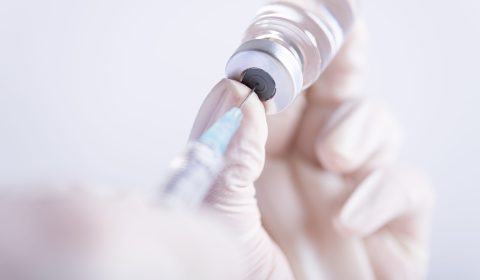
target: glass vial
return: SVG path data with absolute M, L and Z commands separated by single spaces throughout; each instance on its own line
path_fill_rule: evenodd
M 355 0 L 291 0 L 274 2 L 260 9 L 252 24 L 248 27 L 241 45 L 232 56 L 226 66 L 226 73 L 229 78 L 242 81 L 248 69 L 260 69 L 264 71 L 264 76 L 249 77 L 249 86 L 261 89 L 263 81 L 271 78 L 275 83 L 275 92 L 268 94 L 267 108 L 269 113 L 279 112 L 286 108 L 300 92 L 313 84 L 324 70 L 340 48 L 354 21 Z

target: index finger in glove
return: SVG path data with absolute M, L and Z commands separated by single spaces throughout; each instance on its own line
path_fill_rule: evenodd
M 218 217 L 228 225 L 239 239 L 245 254 L 246 279 L 291 279 L 292 275 L 288 264 L 284 256 L 277 246 L 270 238 L 262 226 L 253 183 L 259 176 L 263 168 L 265 157 L 265 147 L 267 135 L 267 127 L 264 107 L 255 95 L 252 95 L 242 108 L 244 116 L 240 127 L 229 146 L 225 158 L 226 165 L 205 201 L 207 207 L 211 210 L 212 214 Z M 237 82 L 225 79 L 215 86 L 205 101 L 201 108 L 193 128 L 191 138 L 197 137 L 221 115 L 234 106 L 238 106 L 243 99 L 248 95 L 250 89 Z
M 228 148 L 225 157 L 226 166 L 219 179 L 226 185 L 240 187 L 249 186 L 259 175 L 264 165 L 265 146 L 267 135 L 267 128 L 264 107 L 255 94 L 252 94 L 242 107 L 243 118 L 240 126 Z M 234 107 L 239 105 L 247 96 L 251 92 L 249 88 L 233 80 L 223 79 L 212 90 L 205 100 L 200 109 L 192 129 L 190 139 L 196 139 L 220 117 L 229 110 Z

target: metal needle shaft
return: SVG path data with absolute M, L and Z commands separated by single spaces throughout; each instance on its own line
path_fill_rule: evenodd
M 255 92 L 256 87 L 253 87 L 249 93 L 241 103 L 240 102 L 239 108 L 242 108 L 243 106 L 251 95 Z

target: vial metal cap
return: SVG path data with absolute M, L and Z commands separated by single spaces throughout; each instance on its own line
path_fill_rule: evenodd
M 287 108 L 301 91 L 303 84 L 303 80 L 302 67 L 301 63 L 295 55 L 282 45 L 274 41 L 266 39 L 255 39 L 243 43 L 236 51 L 229 60 L 226 66 L 226 74 L 228 78 L 243 82 L 248 86 L 255 86 L 254 84 L 248 85 L 245 76 L 250 76 L 250 82 L 255 73 L 252 69 L 258 69 L 267 73 L 268 75 L 260 75 L 260 78 L 266 77 L 265 86 L 275 86 L 274 94 L 270 99 L 264 98 L 267 112 L 269 114 L 277 113 Z M 272 79 L 273 83 L 269 82 L 268 78 Z M 259 96 L 261 100 L 263 96 Z M 256 74 L 262 73 L 260 71 Z

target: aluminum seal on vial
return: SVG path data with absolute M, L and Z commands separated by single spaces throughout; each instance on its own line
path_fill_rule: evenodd
M 303 78 L 302 69 L 302 65 L 298 58 L 290 51 L 280 44 L 272 40 L 264 39 L 255 39 L 243 43 L 236 51 L 229 60 L 226 67 L 226 74 L 228 78 L 240 81 L 244 79 L 247 70 L 258 69 L 269 74 L 260 77 L 265 77 L 265 86 L 271 86 L 271 82 L 268 78 L 272 78 L 275 89 L 273 96 L 266 100 L 265 103 L 268 114 L 279 112 L 283 110 L 289 106 L 302 89 Z

